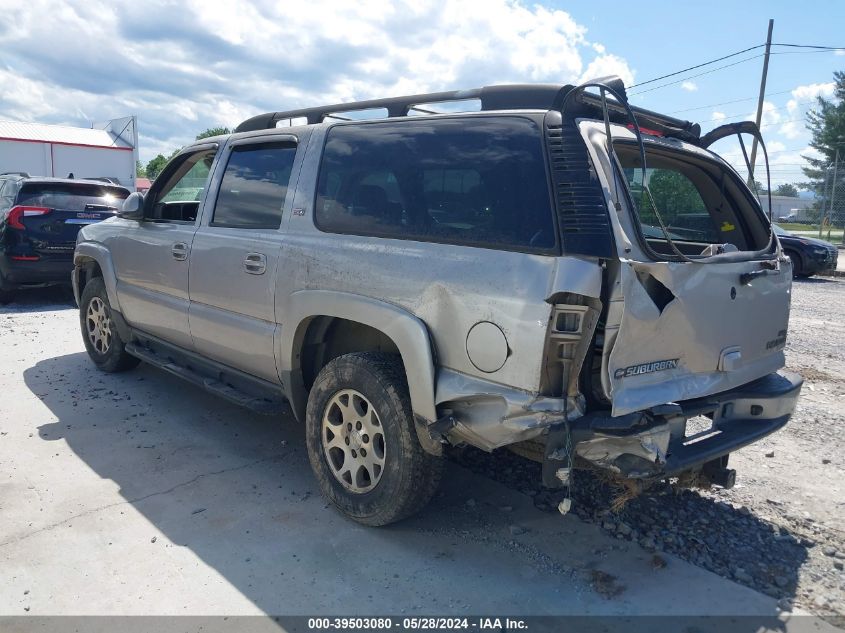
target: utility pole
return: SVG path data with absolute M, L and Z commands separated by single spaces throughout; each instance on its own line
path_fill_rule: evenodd
M 768 30 L 760 88 L 756 116 L 756 124 L 759 129 L 761 124 L 764 100 L 771 45 L 774 19 L 769 19 L 768 26 Z M 758 141 L 756 137 L 753 140 L 750 158 L 750 166 L 748 180 L 749 187 L 753 189 L 754 179 L 754 172 Z

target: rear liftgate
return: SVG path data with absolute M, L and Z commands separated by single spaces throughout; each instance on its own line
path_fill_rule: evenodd
M 647 185 L 645 148 L 636 116 L 628 104 L 621 81 L 596 80 L 573 89 L 563 104 L 562 111 L 589 87 L 599 88 L 600 96 L 588 95 L 594 105 L 600 98 L 611 165 L 617 165 L 611 134 L 608 94 L 617 100 L 609 106 L 626 112 L 637 138 L 643 174 L 643 191 L 674 254 L 671 261 L 637 261 L 620 259 L 616 278 L 610 280 L 601 380 L 603 389 L 613 404 L 611 412 L 588 414 L 571 425 L 553 429 L 549 435 L 543 474 L 545 485 L 557 487 L 567 483 L 572 460 L 581 460 L 626 479 L 654 480 L 702 466 L 711 483 L 731 486 L 734 472 L 726 469 L 727 453 L 779 428 L 788 418 L 800 388 L 800 378 L 770 375 L 784 365 L 783 350 L 788 322 L 791 270 L 778 258 L 771 229 L 766 249 L 756 252 L 723 252 L 718 248 L 708 257 L 689 258 L 678 249 L 663 223 Z M 747 122 L 720 127 L 695 143 L 703 148 L 730 134 L 750 133 L 763 143 L 756 125 Z M 696 434 L 688 433 L 687 421 L 700 415 L 713 422 Z M 616 212 L 623 210 L 618 191 L 624 186 L 617 177 L 611 190 Z

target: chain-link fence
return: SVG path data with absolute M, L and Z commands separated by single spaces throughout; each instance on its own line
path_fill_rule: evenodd
M 845 155 L 837 153 L 837 160 L 828 167 L 822 194 L 818 199 L 816 212 L 819 222 L 819 237 L 835 243 L 843 243 L 843 234 L 845 230 Z

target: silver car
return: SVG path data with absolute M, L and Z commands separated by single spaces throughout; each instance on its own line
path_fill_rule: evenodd
M 322 492 L 342 513 L 366 525 L 383 525 L 413 514 L 433 496 L 442 474 L 444 446 L 468 444 L 489 451 L 506 446 L 542 461 L 544 485 L 567 490 L 575 467 L 594 469 L 638 485 L 689 473 L 706 482 L 730 487 L 729 453 L 784 426 L 795 407 L 802 380 L 783 369 L 792 271 L 758 202 L 731 166 L 706 148 L 716 140 L 739 132 L 760 136 L 753 124 L 731 124 L 702 137 L 699 125 L 629 106 L 621 81 L 606 79 L 579 86 L 518 85 L 386 99 L 259 115 L 241 124 L 233 134 L 197 141 L 172 159 L 146 195 L 131 194 L 117 218 L 83 228 L 77 242 L 73 277 L 83 338 L 92 361 L 104 371 L 128 370 L 143 360 L 262 413 L 277 414 L 286 403 L 306 429 L 308 455 Z

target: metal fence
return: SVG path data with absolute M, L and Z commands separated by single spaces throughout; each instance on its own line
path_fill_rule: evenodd
M 837 243 L 843 243 L 843 233 L 845 233 L 845 155 L 837 153 L 837 159 L 828 168 L 823 189 L 819 198 L 817 210 L 819 221 L 819 237 Z

